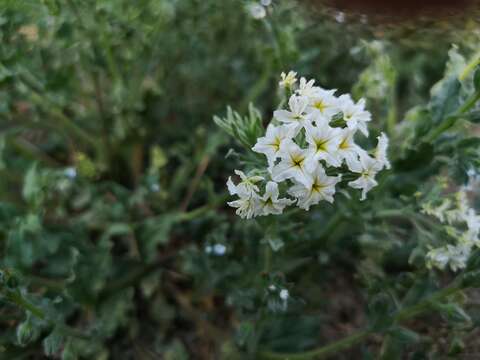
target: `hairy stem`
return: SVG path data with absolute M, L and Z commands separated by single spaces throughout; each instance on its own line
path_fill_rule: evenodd
M 440 135 L 452 127 L 456 122 L 456 120 L 464 114 L 474 106 L 480 98 L 480 92 L 475 92 L 471 97 L 467 99 L 465 103 L 459 108 L 455 114 L 446 118 L 438 127 L 433 129 L 430 134 L 426 136 L 425 141 L 428 142 L 432 142 L 437 139 Z

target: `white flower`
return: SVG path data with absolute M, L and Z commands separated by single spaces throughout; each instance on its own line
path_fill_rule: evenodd
M 269 166 L 272 167 L 275 161 L 279 156 L 280 148 L 285 145 L 285 142 L 290 141 L 294 135 L 295 130 L 295 126 L 288 125 L 280 126 L 274 126 L 273 124 L 269 124 L 267 128 L 265 137 L 258 138 L 256 143 L 252 150 L 258 153 L 262 153 L 266 155 L 268 162 Z
M 261 5 L 257 3 L 252 3 L 248 5 L 248 10 L 250 14 L 253 18 L 258 20 L 263 18 L 266 16 L 266 12 L 265 8 Z
M 344 119 L 348 128 L 353 130 L 357 129 L 361 131 L 365 136 L 368 136 L 368 131 L 366 123 L 371 121 L 371 113 L 365 110 L 365 100 L 361 99 L 355 104 L 348 93 L 347 95 L 341 95 L 338 99 L 338 106 L 340 110 L 343 113 Z
M 308 150 L 301 149 L 299 146 L 292 142 L 293 143 L 286 143 L 284 147 L 281 148 L 280 155 L 281 160 L 279 164 L 275 165 L 271 170 L 272 177 L 274 181 L 279 182 L 289 179 L 295 179 L 299 182 L 309 186 L 310 184 L 310 177 L 306 168 L 307 158 L 309 154 Z
M 279 297 L 284 301 L 288 300 L 289 296 L 289 291 L 286 289 L 282 289 L 279 293 Z
M 341 179 L 340 175 L 335 177 L 327 176 L 322 166 L 319 164 L 317 168 L 310 177 L 310 185 L 306 186 L 302 183 L 298 183 L 289 189 L 288 193 L 298 199 L 297 204 L 301 209 L 309 210 L 310 206 L 318 204 L 322 200 L 332 203 L 336 185 Z
M 339 23 L 343 23 L 345 20 L 345 13 L 340 11 L 335 14 L 335 20 Z
M 264 136 L 258 138 L 251 150 L 266 155 L 268 167 L 255 169 L 249 176 L 238 170 L 234 171 L 240 178 L 240 182 L 236 185 L 230 176 L 226 184 L 231 195 L 238 195 L 238 199 L 229 203 L 243 219 L 274 214 L 281 214 L 287 206 L 293 204 L 306 210 L 323 200 L 333 203 L 337 183 L 341 181 L 344 161 L 349 170 L 359 175 L 357 179 L 348 183 L 351 187 L 362 190 L 361 200 L 365 199 L 366 195 L 376 184 L 375 175 L 384 168 L 390 168 L 387 152 L 389 139 L 383 132 L 379 137 L 377 146 L 371 155 L 354 142 L 354 134 L 359 131 L 368 136 L 367 124 L 371 119 L 371 114 L 365 110 L 365 103 L 363 99 L 355 103 L 349 95 L 335 96 L 336 90 L 328 90 L 316 85 L 314 79 L 308 80 L 302 77 L 297 81 L 297 73 L 293 71 L 281 74 L 279 85 L 280 89 L 287 89 L 291 95 L 288 100 L 288 107 L 275 110 L 273 114 L 274 120 L 267 128 Z M 256 4 L 251 4 L 259 17 L 266 16 L 256 6 L 270 6 L 271 0 L 258 0 Z M 475 230 L 476 222 L 471 217 L 471 238 L 480 231 Z M 259 181 L 267 181 L 264 194 L 259 194 Z M 336 120 L 334 125 L 332 119 L 340 114 L 344 117 L 342 122 Z M 295 198 L 293 200 L 283 196 L 283 190 L 288 188 L 287 193 Z M 267 173 L 270 179 L 252 175 Z M 327 167 L 330 174 L 333 169 L 338 176 L 327 176 Z M 289 186 L 279 185 L 286 180 Z M 337 122 L 344 125 L 339 128 Z
M 338 98 L 334 96 L 335 90 L 325 90 L 321 88 L 317 88 L 312 94 L 309 98 L 309 104 L 308 111 L 313 113 L 317 117 L 324 121 L 329 122 L 334 115 L 340 112 L 338 105 Z
M 266 7 L 270 6 L 272 2 L 272 0 L 261 0 L 261 4 Z
M 336 154 L 339 161 L 345 160 L 348 168 L 352 171 L 360 166 L 361 166 L 359 158 L 361 156 L 367 156 L 366 152 L 356 144 L 354 142 L 354 135 L 356 132 L 356 130 L 351 130 L 347 128 L 345 129 L 341 129 L 341 133 L 340 136 L 341 140 L 337 149 Z
M 73 167 L 67 167 L 64 171 L 64 175 L 69 178 L 72 179 L 76 178 L 77 174 L 77 172 L 75 168 Z
M 295 136 L 305 124 L 310 122 L 310 116 L 306 112 L 308 104 L 308 98 L 300 96 L 292 95 L 289 100 L 289 105 L 290 111 L 286 110 L 278 110 L 274 111 L 274 117 L 282 123 L 295 125 Z
M 389 143 L 389 140 L 386 134 L 382 132 L 377 138 L 378 140 L 377 148 L 375 149 L 374 154 L 375 159 L 381 163 L 382 164 L 382 168 L 385 167 L 386 169 L 390 169 L 391 165 L 387 157 L 387 151 Z
M 273 292 L 274 291 L 276 291 L 276 286 L 272 284 L 270 285 L 269 285 L 268 289 Z
M 466 237 L 471 241 L 478 245 L 478 238 L 480 231 L 480 217 L 476 214 L 475 210 L 470 208 L 467 213 L 464 217 L 464 221 L 466 222 L 468 231 L 467 229 Z
M 303 76 L 300 80 L 299 88 L 297 90 L 297 94 L 303 97 L 311 98 L 317 95 L 321 88 L 317 86 L 314 86 L 315 80 L 313 79 L 307 81 Z
M 271 181 L 267 183 L 266 188 L 265 194 L 259 198 L 257 211 L 259 215 L 264 216 L 272 214 L 281 214 L 286 206 L 291 205 L 294 201 L 286 198 L 278 199 L 279 194 L 278 185 L 277 183 Z
M 308 124 L 305 127 L 306 140 L 309 144 L 309 150 L 312 154 L 307 161 L 307 169 L 312 172 L 317 166 L 319 160 L 325 160 L 327 164 L 336 167 L 340 166 L 341 164 L 336 155 L 341 139 L 341 130 L 337 128 L 331 128 L 325 121 L 315 126 Z
M 226 246 L 222 244 L 215 244 L 213 247 L 213 253 L 218 256 L 223 256 L 226 252 Z
M 287 75 L 285 72 L 282 72 L 281 75 L 281 80 L 279 83 L 279 87 L 283 89 L 287 88 L 291 89 L 297 81 L 296 74 L 297 76 L 297 73 L 293 71 L 289 71 Z
M 367 193 L 374 187 L 378 184 L 375 179 L 375 175 L 381 170 L 383 166 L 380 162 L 373 158 L 368 155 L 360 156 L 360 165 L 356 168 L 352 169 L 353 172 L 360 173 L 360 177 L 354 181 L 349 182 L 348 185 L 353 188 L 362 190 L 361 200 L 365 200 Z
M 427 263 L 428 268 L 436 267 L 441 270 L 445 269 L 448 264 L 453 272 L 466 267 L 466 264 L 471 252 L 471 247 L 467 244 L 459 244 L 455 246 L 449 244 L 445 246 L 435 249 L 430 250 L 426 255 Z
M 208 255 L 209 254 L 212 252 L 212 246 L 208 245 L 205 247 L 205 251 Z
M 249 219 L 253 218 L 256 214 L 256 210 L 258 206 L 258 196 L 256 193 L 252 193 L 248 194 L 244 192 L 242 192 L 238 194 L 240 199 L 226 203 L 232 207 L 237 208 L 236 213 L 238 215 L 242 218 Z
M 259 187 L 255 184 L 265 179 L 260 176 L 248 176 L 240 170 L 234 170 L 235 174 L 240 177 L 241 181 L 238 185 L 235 185 L 230 176 L 227 181 L 227 186 L 228 190 L 231 195 L 244 194 L 248 195 L 259 191 Z

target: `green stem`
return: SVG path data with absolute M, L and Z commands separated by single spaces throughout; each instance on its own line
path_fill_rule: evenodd
M 58 328 L 66 335 L 86 340 L 92 339 L 87 335 L 78 330 L 62 324 L 57 323 L 49 319 L 46 313 L 40 308 L 31 303 L 23 297 L 19 290 L 10 290 L 8 289 L 3 291 L 5 296 L 6 300 L 27 311 L 39 319 L 47 321 L 50 327 L 54 328 L 54 327 Z
M 114 294 L 118 293 L 120 291 L 128 288 L 139 283 L 142 279 L 159 269 L 165 266 L 168 261 L 174 257 L 174 255 L 169 255 L 152 263 L 144 265 L 138 268 L 116 282 L 113 282 L 108 286 L 101 292 L 99 297 L 100 301 L 104 301 Z
M 454 282 L 453 284 L 443 289 L 438 291 L 426 299 L 420 302 L 415 305 L 408 307 L 398 312 L 393 320 L 398 323 L 405 321 L 414 317 L 429 310 L 432 304 L 445 298 L 457 292 L 462 289 L 462 288 L 459 282 Z
M 265 273 L 269 273 L 271 268 L 272 249 L 271 248 L 270 244 L 268 242 L 265 244 L 264 263 L 264 269 Z
M 458 110 L 456 114 L 450 116 L 446 119 L 425 138 L 425 142 L 432 142 L 440 136 L 444 132 L 451 128 L 456 122 L 457 118 L 464 114 L 475 105 L 478 100 L 480 100 L 480 92 L 475 92 Z
M 358 331 L 351 335 L 333 343 L 316 349 L 300 353 L 293 354 L 289 353 L 277 353 L 269 351 L 262 351 L 258 354 L 260 359 L 269 360 L 300 360 L 317 359 L 336 354 L 340 351 L 344 350 L 364 341 L 371 335 L 375 333 L 375 329 L 367 329 Z M 432 303 L 438 302 L 462 289 L 461 283 L 456 280 L 453 284 L 443 289 L 436 292 L 423 301 L 399 311 L 394 317 L 394 323 L 398 323 L 406 321 L 431 309 Z
M 98 145 L 93 137 L 67 117 L 63 114 L 62 110 L 58 108 L 47 99 L 36 92 L 33 89 L 30 95 L 30 99 L 38 106 L 50 114 L 54 118 L 57 120 L 59 125 L 68 133 L 72 134 L 78 139 L 91 146 L 96 149 L 98 148 Z
M 480 51 L 473 56 L 473 58 L 467 65 L 462 72 L 459 77 L 459 80 L 462 81 L 466 78 L 475 67 L 480 64 Z
M 374 332 L 370 330 L 363 330 L 355 333 L 343 339 L 321 348 L 297 354 L 279 353 L 264 351 L 259 354 L 259 359 L 270 360 L 297 360 L 314 359 L 337 353 L 365 340 Z
M 21 295 L 19 291 L 7 291 L 5 295 L 7 300 L 13 303 L 19 307 L 24 309 L 28 311 L 34 315 L 35 316 L 43 320 L 45 319 L 45 315 L 43 311 L 39 308 L 29 302 Z

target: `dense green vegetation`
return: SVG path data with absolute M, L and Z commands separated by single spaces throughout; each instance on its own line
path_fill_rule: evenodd
M 0 13 L 0 359 L 245 359 L 311 359 L 330 354 L 332 358 L 397 359 L 435 359 L 477 351 L 478 297 L 480 255 L 474 246 L 465 268 L 440 270 L 427 260 L 428 251 L 453 243 L 463 229 L 440 217 L 457 202 L 453 195 L 463 188 L 470 207 L 475 209 L 480 161 L 478 132 L 480 87 L 480 33 L 468 19 L 453 25 L 440 21 L 423 28 L 375 24 L 370 18 L 300 2 L 274 0 L 261 20 L 252 16 L 251 2 L 236 0 L 23 0 L 3 0 Z M 259 138 L 285 95 L 277 88 L 281 73 L 293 70 L 322 86 L 365 99 L 374 119 L 368 124 L 372 136 L 358 140 L 365 148 L 373 148 L 381 131 L 389 135 L 391 169 L 378 174 L 377 185 L 361 203 L 358 193 L 344 188 L 332 205 L 324 201 L 307 212 L 292 208 L 281 215 L 242 220 L 226 203 L 232 200 L 225 184 L 234 169 L 252 170 L 260 160 L 241 140 Z M 231 128 L 220 121 L 227 116 L 230 105 Z

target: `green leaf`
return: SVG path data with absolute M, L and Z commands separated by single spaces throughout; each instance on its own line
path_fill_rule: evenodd
M 432 121 L 437 124 L 444 120 L 448 116 L 453 114 L 460 106 L 460 94 L 461 84 L 456 75 L 452 75 L 436 84 L 432 89 L 432 97 L 429 106 L 432 117 Z
M 400 171 L 413 171 L 421 169 L 430 166 L 434 158 L 434 149 L 432 145 L 428 143 L 421 143 L 417 148 L 411 149 L 406 153 L 404 157 L 398 160 L 394 164 L 394 168 Z
M 473 270 L 475 271 L 470 271 L 466 273 L 462 276 L 462 285 L 466 288 L 470 287 L 475 288 L 480 287 L 480 270 Z M 480 256 L 476 255 L 474 259 L 473 258 L 471 263 L 469 259 L 469 263 L 467 267 L 467 269 L 473 267 L 478 268 L 477 266 L 480 261 Z
M 64 349 L 62 353 L 62 360 L 77 360 L 78 358 L 77 352 L 74 345 L 73 341 L 70 338 L 70 340 L 66 342 Z
M 239 326 L 236 333 L 236 340 L 237 344 L 241 347 L 247 346 L 247 344 L 251 341 L 254 334 L 254 325 L 250 322 L 241 322 Z
M 268 238 L 268 242 L 273 251 L 276 252 L 280 250 L 284 245 L 284 242 L 279 238 Z
M 168 243 L 170 238 L 169 236 L 172 228 L 181 218 L 181 214 L 177 213 L 166 213 L 159 217 L 145 221 L 140 239 L 143 253 L 148 261 L 150 261 L 154 259 L 156 255 L 156 250 L 158 245 L 164 245 Z
M 480 123 L 480 110 L 474 110 L 467 112 L 468 113 L 462 115 L 462 118 L 464 118 L 468 121 L 476 124 Z
M 445 304 L 437 303 L 432 304 L 436 310 L 440 312 L 444 316 L 445 316 L 448 321 L 456 323 L 469 323 L 472 321 L 470 317 L 458 304 L 452 303 Z
M 399 326 L 397 326 L 391 329 L 390 329 L 388 333 L 398 341 L 402 343 L 414 343 L 419 342 L 420 338 L 419 334 L 407 328 Z
M 475 89 L 475 91 L 479 92 L 480 90 L 480 66 L 477 66 L 477 67 L 474 73 L 473 82 Z
M 42 187 L 40 175 L 37 164 L 33 164 L 27 171 L 25 175 L 23 188 L 22 190 L 22 194 L 25 200 L 30 203 L 34 203 L 38 200 Z
M 19 346 L 25 346 L 30 343 L 36 340 L 40 334 L 40 330 L 34 323 L 32 320 L 32 316 L 27 316 L 26 320 L 17 326 L 16 335 Z
M 375 329 L 380 330 L 387 329 L 392 325 L 393 321 L 393 317 L 391 314 L 393 307 L 392 301 L 389 295 L 385 293 L 379 293 L 374 296 L 368 307 L 369 313 L 369 319 Z
M 450 344 L 450 346 L 448 351 L 448 355 L 453 356 L 457 356 L 463 352 L 465 348 L 465 344 L 459 336 L 454 336 Z
M 457 147 L 458 148 L 473 148 L 477 149 L 480 145 L 480 138 L 478 137 L 469 137 L 471 138 L 462 139 L 462 140 L 458 142 Z
M 43 345 L 44 352 L 46 356 L 54 356 L 60 351 L 64 338 L 60 331 L 56 329 L 54 329 L 50 334 L 50 335 L 45 338 L 42 343 Z

